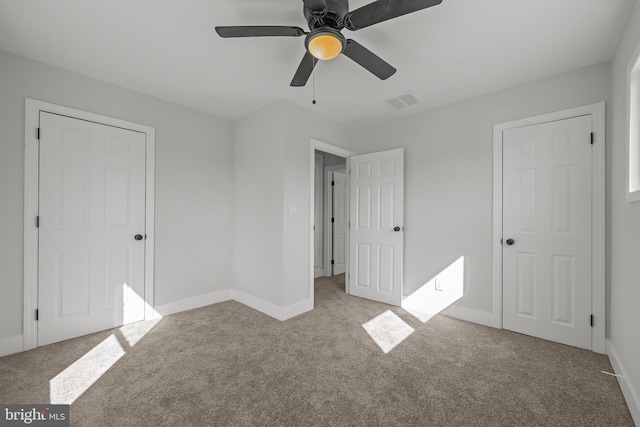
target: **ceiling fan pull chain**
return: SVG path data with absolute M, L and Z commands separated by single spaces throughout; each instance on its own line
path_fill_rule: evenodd
M 316 105 L 315 92 L 315 66 L 317 63 L 318 59 L 314 58 L 313 57 L 313 61 L 312 80 L 312 85 L 313 97 L 312 104 Z

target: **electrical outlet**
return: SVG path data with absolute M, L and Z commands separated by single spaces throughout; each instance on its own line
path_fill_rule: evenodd
M 437 278 L 434 280 L 435 284 L 435 290 L 438 291 L 444 291 L 442 284 L 442 281 Z

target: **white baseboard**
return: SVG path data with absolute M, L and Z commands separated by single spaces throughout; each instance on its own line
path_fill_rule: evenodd
M 450 317 L 490 327 L 495 327 L 495 321 L 493 313 L 475 310 L 456 306 L 449 306 L 440 312 L 440 314 Z
M 18 335 L 8 338 L 0 339 L 0 357 L 24 351 L 23 335 Z
M 620 387 L 635 424 L 640 427 L 640 400 L 633 385 L 626 379 L 628 378 L 626 370 L 623 365 L 613 344 L 607 339 L 606 344 L 607 354 L 615 373 L 623 377 L 617 377 Z
M 283 308 L 274 304 L 239 290 L 234 289 L 232 292 L 232 299 L 238 302 L 263 313 L 272 317 L 278 320 L 282 320 L 282 312 Z
M 314 304 L 311 299 L 308 299 L 282 308 L 282 316 L 281 320 L 287 320 L 291 318 L 295 317 L 309 311 L 313 310 Z
M 232 298 L 232 290 L 223 290 L 220 291 L 198 296 L 180 300 L 160 305 L 154 307 L 155 311 L 162 316 L 166 316 L 180 312 L 202 307 L 209 305 L 231 300 Z
M 309 299 L 283 307 L 274 304 L 239 290 L 232 290 L 232 299 L 242 304 L 268 315 L 278 320 L 283 321 L 294 317 L 313 309 L 313 302 Z

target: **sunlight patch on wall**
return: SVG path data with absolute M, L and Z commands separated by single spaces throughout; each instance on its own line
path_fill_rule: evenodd
M 87 390 L 92 385 L 126 353 L 120 344 L 118 340 L 114 335 L 111 335 L 55 377 L 50 382 L 50 398 L 52 404 L 71 404 Z
M 126 283 L 123 283 L 123 325 L 119 330 L 127 341 L 130 347 L 134 346 L 137 342 L 149 332 L 163 317 L 156 311 L 136 292 Z M 151 320 L 143 321 L 145 313 L 152 312 Z
M 405 339 L 414 332 L 414 329 L 406 323 L 395 314 L 388 310 L 370 320 L 362 325 L 363 327 L 385 354 L 388 353 Z
M 461 298 L 464 294 L 464 256 L 461 256 L 415 292 L 409 296 L 405 297 L 401 307 L 425 324 L 428 320 L 448 307 Z

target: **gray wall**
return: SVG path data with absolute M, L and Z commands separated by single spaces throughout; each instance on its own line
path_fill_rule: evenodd
M 232 124 L 228 121 L 102 82 L 0 51 L 0 340 L 22 335 L 23 279 L 24 128 L 24 99 L 27 97 L 156 127 L 156 230 L 155 303 L 159 305 L 231 288 L 231 260 Z
M 638 306 L 640 302 L 640 202 L 625 203 L 625 191 L 627 147 L 627 69 L 640 45 L 640 5 L 636 2 L 629 17 L 627 25 L 613 62 L 612 72 L 613 100 L 613 132 L 607 164 L 608 191 L 608 234 L 610 242 L 609 258 L 610 266 L 608 272 L 610 287 L 607 310 L 610 320 L 608 326 L 609 350 L 617 354 L 618 360 L 626 371 L 626 381 L 630 388 L 635 390 L 636 399 L 640 399 L 640 341 L 638 330 L 640 323 L 640 310 Z M 640 401 L 636 400 L 634 408 L 635 422 L 640 426 Z
M 494 124 L 602 101 L 610 101 L 610 65 L 606 63 L 574 71 L 450 105 L 422 112 L 400 119 L 374 125 L 358 131 L 348 148 L 358 153 L 371 152 L 400 147 L 405 147 L 405 295 L 414 292 L 461 256 L 465 256 L 465 272 L 464 297 L 456 303 L 457 306 L 485 313 L 493 313 L 492 264 L 492 133 Z
M 343 126 L 294 105 L 287 101 L 280 101 L 234 123 L 234 205 L 234 256 L 233 263 L 234 281 L 233 288 L 279 307 L 285 307 L 309 300 L 310 245 L 309 212 L 310 198 L 311 151 L 310 138 L 337 145 L 344 145 L 348 139 L 348 132 Z M 297 205 L 297 215 L 289 214 L 289 205 Z
M 282 305 L 282 293 L 283 203 L 284 133 L 280 111 L 272 107 L 257 112 L 234 122 L 233 171 L 233 210 L 234 214 L 233 233 L 233 288 L 275 305 Z

